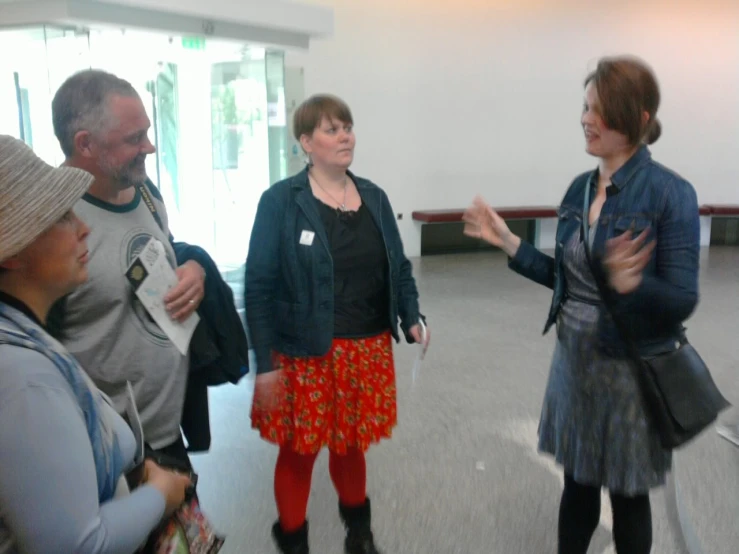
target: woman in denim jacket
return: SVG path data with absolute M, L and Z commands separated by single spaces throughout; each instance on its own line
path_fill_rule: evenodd
M 465 215 L 466 232 L 503 249 L 509 255 L 511 269 L 555 291 L 544 332 L 556 322 L 557 340 L 543 405 L 539 431 L 539 451 L 552 455 L 564 467 L 565 483 L 559 514 L 559 554 L 585 554 L 600 517 L 600 488 L 609 490 L 613 512 L 613 535 L 618 553 L 643 554 L 650 552 L 652 537 L 649 489 L 662 485 L 671 464 L 671 452 L 662 448 L 656 430 L 650 422 L 622 342 L 604 308 L 584 250 L 589 247 L 596 270 L 607 284 L 616 312 L 632 332 L 631 338 L 644 356 L 672 350 L 683 331 L 682 324 L 692 313 L 698 301 L 699 238 L 699 214 L 696 194 L 690 183 L 653 160 L 647 146 L 660 136 L 660 124 L 656 117 L 660 96 L 655 76 L 645 64 L 632 58 L 606 58 L 586 80 L 582 121 L 588 153 L 600 159 L 597 169 L 575 178 L 560 207 L 555 254 L 553 259 L 511 233 L 503 220 L 479 197 Z M 582 225 L 586 187 L 590 187 L 590 203 L 587 217 L 589 245 L 583 239 Z
M 306 511 L 314 462 L 322 447 L 329 447 L 329 471 L 339 496 L 339 512 L 347 529 L 346 554 L 377 554 L 370 526 L 370 505 L 366 493 L 365 452 L 370 444 L 389 437 L 397 421 L 395 377 L 391 339 L 399 340 L 398 318 L 407 341 L 428 344 L 411 265 L 405 256 L 394 215 L 385 192 L 376 185 L 349 172 L 355 144 L 352 115 L 347 105 L 338 98 L 323 95 L 310 98 L 294 113 L 294 135 L 312 161 L 304 171 L 271 187 L 261 198 L 253 228 L 246 268 L 245 301 L 250 344 L 256 354 L 257 374 L 251 424 L 260 431 L 263 438 L 280 446 L 275 473 L 275 494 L 280 520 L 273 525 L 273 535 L 282 553 L 308 554 L 308 531 Z

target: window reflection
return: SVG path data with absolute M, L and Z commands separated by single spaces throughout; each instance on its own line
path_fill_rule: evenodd
M 205 247 L 225 271 L 240 271 L 247 253 L 248 240 L 259 196 L 271 183 L 285 177 L 287 166 L 283 54 L 241 43 L 116 29 L 83 31 L 45 26 L 36 28 L 0 31 L 0 49 L 18 54 L 0 58 L 0 101 L 5 108 L 0 111 L 0 132 L 22 138 L 47 162 L 58 165 L 64 160 L 52 130 L 50 103 L 54 94 L 63 81 L 74 72 L 91 67 L 108 70 L 130 81 L 140 94 L 152 123 L 150 137 L 158 152 L 147 159 L 147 174 L 159 186 L 167 206 L 172 230 L 176 238 Z

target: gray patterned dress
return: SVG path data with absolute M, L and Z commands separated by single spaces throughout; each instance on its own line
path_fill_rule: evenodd
M 551 455 L 577 483 L 607 488 L 611 492 L 628 496 L 646 493 L 652 488 L 664 484 L 665 476 L 671 465 L 671 452 L 662 448 L 656 433 L 648 423 L 636 381 L 626 361 L 609 357 L 598 351 L 597 325 L 600 311 L 600 298 L 595 281 L 589 268 L 580 232 L 575 234 L 563 251 L 567 295 L 557 320 L 557 341 L 544 400 L 539 430 L 539 451 Z

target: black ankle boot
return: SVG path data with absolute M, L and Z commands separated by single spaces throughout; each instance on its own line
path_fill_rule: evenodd
M 272 534 L 274 539 L 279 549 L 282 554 L 309 554 L 308 531 L 308 523 L 306 521 L 301 528 L 293 532 L 287 533 L 283 531 L 279 521 L 273 525 Z
M 368 498 L 363 505 L 355 507 L 347 507 L 339 505 L 340 516 L 346 528 L 347 532 L 345 543 L 345 550 L 346 554 L 381 554 L 374 544 L 373 534 L 371 528 L 371 511 L 370 500 Z

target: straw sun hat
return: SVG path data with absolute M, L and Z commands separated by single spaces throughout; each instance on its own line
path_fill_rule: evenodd
M 0 262 L 4 261 L 20 252 L 32 243 L 71 209 L 90 187 L 94 179 L 88 172 L 73 168 L 54 168 L 42 160 L 23 142 L 7 135 L 0 135 Z

